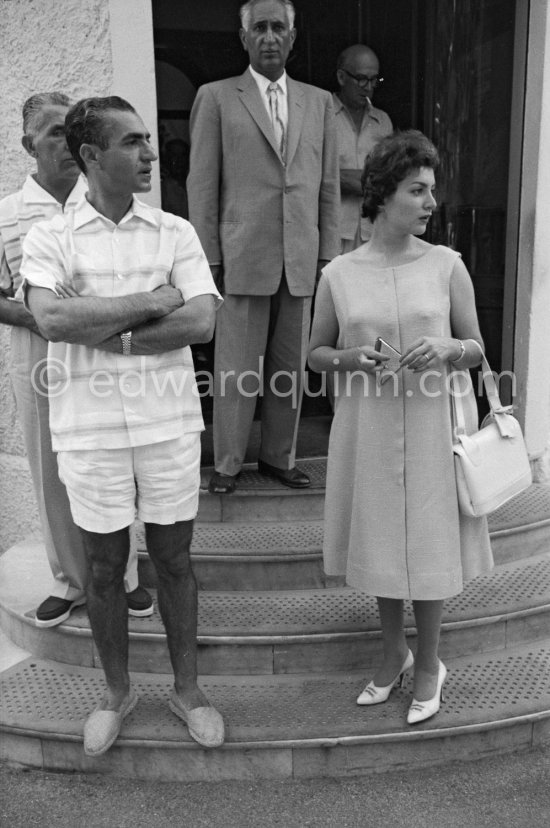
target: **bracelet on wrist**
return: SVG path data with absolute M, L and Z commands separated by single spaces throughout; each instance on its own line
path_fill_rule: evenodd
M 464 343 L 462 340 L 457 340 L 458 343 L 460 347 L 460 353 L 455 359 L 451 359 L 450 362 L 455 363 L 459 361 L 464 357 L 466 350 Z

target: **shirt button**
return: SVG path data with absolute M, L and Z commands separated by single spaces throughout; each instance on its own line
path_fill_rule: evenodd
M 117 276 L 118 279 L 123 279 L 123 275 L 120 273 L 118 273 Z

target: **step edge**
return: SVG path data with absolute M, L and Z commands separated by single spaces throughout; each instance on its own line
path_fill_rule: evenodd
M 248 635 L 236 635 L 218 636 L 206 633 L 197 636 L 197 642 L 207 644 L 246 644 L 253 645 L 287 643 L 307 643 L 313 641 L 317 643 L 324 643 L 357 639 L 381 638 L 381 628 L 367 628 L 365 629 L 354 629 L 329 632 L 262 634 L 254 636 Z M 545 614 L 550 611 L 550 602 L 536 607 L 530 607 L 509 612 L 455 621 L 442 622 L 441 631 L 448 631 L 473 628 L 512 621 Z M 405 636 L 410 637 L 416 636 L 416 626 L 405 626 Z
M 233 645 L 264 646 L 285 643 L 327 643 L 340 641 L 378 639 L 381 634 L 380 628 L 363 628 L 361 629 L 338 630 L 331 632 L 324 631 L 300 633 L 287 632 L 275 633 L 264 633 L 256 635 L 233 633 L 225 635 L 217 635 L 210 632 L 197 634 L 197 644 L 214 646 Z M 494 625 L 511 621 L 550 613 L 550 602 L 508 612 L 460 620 L 451 620 L 443 622 L 441 626 L 442 632 Z M 57 634 L 92 639 L 91 627 L 78 627 L 67 623 L 48 629 Z M 166 642 L 166 632 L 152 632 L 129 630 L 129 641 Z M 20 623 L 26 624 L 34 629 L 42 630 L 33 623 L 33 619 L 4 607 L 3 611 Z M 406 626 L 405 631 L 406 636 L 414 637 L 416 633 L 416 626 Z
M 226 503 L 229 499 L 233 501 L 239 498 L 260 497 L 276 497 L 281 496 L 285 498 L 292 497 L 306 497 L 314 495 L 320 495 L 324 498 L 326 489 L 325 485 L 315 484 L 302 488 L 292 488 L 281 484 L 270 486 L 266 486 L 262 488 L 244 487 L 239 486 L 230 494 L 219 494 L 209 492 L 207 488 L 200 486 L 200 499 L 215 499 Z
M 284 563 L 289 563 L 293 560 L 305 560 L 311 558 L 323 557 L 322 546 L 316 545 L 315 546 L 297 547 L 287 549 L 283 552 L 271 551 L 265 555 L 257 554 L 240 551 L 234 554 L 229 551 L 224 553 L 212 552 L 207 549 L 203 550 L 196 550 L 191 552 L 191 560 L 222 562 L 228 561 L 235 562 L 269 562 L 274 561 Z M 497 540 L 501 538 L 512 537 L 536 531 L 550 526 L 550 518 L 542 520 L 501 529 L 489 530 L 490 540 Z M 146 547 L 140 546 L 138 550 L 139 554 L 144 557 L 148 555 Z M 267 523 L 262 525 L 266 527 Z
M 296 561 L 302 561 L 321 560 L 322 556 L 322 552 L 318 547 L 310 551 L 304 550 L 290 550 L 284 553 L 271 553 L 268 555 L 259 555 L 238 553 L 234 555 L 230 553 L 223 554 L 215 553 L 191 552 L 191 561 L 212 562 L 245 563 L 267 563 L 274 562 L 284 564 L 290 564 Z M 139 553 L 147 551 L 140 548 Z
M 524 531 L 531 531 L 549 526 L 550 526 L 550 518 L 528 523 L 524 523 L 501 529 L 495 529 L 489 530 L 490 538 L 497 538 L 517 535 L 515 534 L 520 534 Z
M 317 737 L 297 739 L 269 739 L 234 741 L 227 741 L 215 751 L 262 749 L 278 749 L 346 746 L 430 740 L 506 729 L 545 720 L 550 718 L 550 707 L 540 710 L 500 719 L 468 724 L 418 730 L 400 730 L 389 733 L 367 734 L 353 736 Z M 71 733 L 61 734 L 29 728 L 21 728 L 0 722 L 0 732 L 48 741 L 69 742 L 77 743 L 83 740 L 82 734 Z M 116 743 L 117 747 L 144 747 L 148 748 L 204 750 L 201 746 L 190 740 L 171 740 L 119 738 Z

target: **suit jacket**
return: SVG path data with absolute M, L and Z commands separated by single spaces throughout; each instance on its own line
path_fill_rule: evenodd
M 296 296 L 308 296 L 314 293 L 317 259 L 330 260 L 339 253 L 339 173 L 334 113 L 331 95 L 325 91 L 287 78 L 288 106 L 288 137 L 286 165 L 280 156 L 270 119 L 252 74 L 247 70 L 243 75 L 204 85 L 199 89 L 191 114 L 191 146 L 190 171 L 187 183 L 190 217 L 211 264 L 223 263 L 225 292 L 230 294 L 269 295 L 277 291 L 284 268 L 290 293 Z

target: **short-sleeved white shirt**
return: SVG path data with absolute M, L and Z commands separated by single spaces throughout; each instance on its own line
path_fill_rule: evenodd
M 146 356 L 134 355 L 125 356 L 78 344 L 50 342 L 48 349 L 48 372 L 52 444 L 55 451 L 135 447 L 177 438 L 183 434 L 204 429 L 200 401 L 196 388 L 192 355 L 189 347 Z M 70 283 L 81 296 L 116 297 L 152 290 L 166 283 L 178 288 L 186 302 L 199 295 L 214 294 L 219 305 L 222 301 L 216 289 L 206 258 L 194 229 L 185 219 L 147 206 L 134 197 L 131 208 L 119 223 L 115 224 L 100 213 L 84 198 L 64 215 L 34 226 L 25 238 L 21 271 L 24 289 L 29 285 L 55 290 L 56 282 Z
M 17 299 L 22 301 L 22 293 L 18 291 L 21 282 L 20 271 L 23 241 L 32 226 L 39 221 L 48 220 L 74 206 L 86 192 L 87 182 L 82 176 L 78 178 L 64 205 L 60 204 L 55 198 L 38 184 L 32 175 L 28 175 L 21 189 L 7 196 L 0 201 L 0 292 L 11 296 L 15 294 Z

